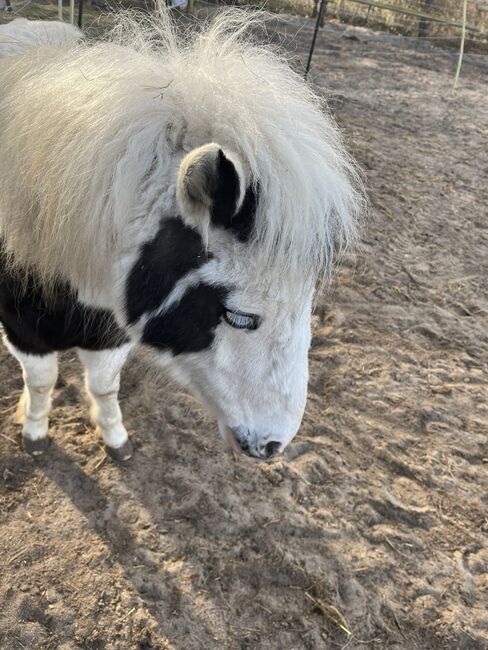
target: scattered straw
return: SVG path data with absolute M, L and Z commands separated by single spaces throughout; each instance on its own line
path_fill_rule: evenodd
M 343 631 L 349 636 L 352 636 L 352 632 L 349 628 L 347 622 L 343 616 L 334 606 L 327 604 L 311 595 L 310 593 L 304 592 L 306 597 L 322 612 L 324 619 L 332 623 Z
M 123 616 L 121 620 L 125 620 L 127 618 L 134 612 L 136 608 L 134 606 L 128 613 Z
M 17 404 L 15 404 L 1 411 L 0 410 L 0 415 L 4 415 L 15 410 L 17 408 Z
M 97 470 L 105 461 L 107 457 L 107 455 L 105 451 L 104 450 L 104 454 L 94 467 L 94 470 Z
M 0 435 L 8 441 L 15 445 L 17 445 L 17 442 L 12 438 L 2 433 Z

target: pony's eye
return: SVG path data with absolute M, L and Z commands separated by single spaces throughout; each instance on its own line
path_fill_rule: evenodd
M 225 321 L 234 328 L 238 329 L 255 330 L 259 327 L 260 321 L 259 316 L 252 314 L 242 313 L 244 312 L 226 310 L 224 316 Z

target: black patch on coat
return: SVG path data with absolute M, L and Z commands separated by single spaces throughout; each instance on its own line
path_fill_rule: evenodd
M 210 214 L 212 224 L 229 230 L 242 242 L 248 241 L 254 226 L 257 201 L 257 193 L 251 185 L 247 188 L 243 202 L 240 208 L 236 213 L 236 207 L 240 192 L 240 184 L 238 175 L 232 162 L 226 158 L 223 152 L 219 150 L 217 165 L 217 179 L 213 194 L 213 202 Z
M 33 276 L 21 280 L 19 276 L 9 270 L 0 251 L 0 319 L 8 339 L 16 348 L 25 353 L 41 355 L 76 347 L 91 350 L 99 350 L 116 348 L 129 340 L 126 333 L 118 326 L 111 311 L 103 309 L 88 307 L 79 302 L 68 284 L 57 283 L 47 297 L 42 288 Z
M 205 253 L 201 236 L 193 229 L 185 225 L 181 218 L 170 218 L 162 221 L 160 228 L 154 239 L 143 246 L 141 252 L 128 277 L 126 291 L 126 310 L 129 323 L 135 323 L 145 312 L 155 310 L 168 296 L 178 280 L 185 276 L 189 271 L 196 269 L 211 258 Z
M 170 351 L 175 355 L 183 353 L 199 352 L 210 347 L 214 339 L 216 328 L 222 320 L 226 308 L 225 301 L 228 291 L 224 286 L 212 286 L 202 283 L 197 286 L 188 290 L 179 303 L 163 314 L 157 316 L 148 321 L 143 332 L 142 342 L 156 348 Z
M 244 242 L 248 241 L 252 233 L 254 227 L 258 198 L 258 192 L 251 186 L 249 186 L 246 191 L 243 202 L 239 210 L 234 216 L 231 221 L 230 228 L 234 234 L 238 237 L 239 241 Z
M 233 164 L 224 154 L 220 148 L 218 155 L 216 174 L 216 185 L 212 193 L 213 204 L 211 210 L 211 220 L 214 225 L 228 228 L 235 211 L 237 202 L 240 192 L 240 184 L 238 175 Z

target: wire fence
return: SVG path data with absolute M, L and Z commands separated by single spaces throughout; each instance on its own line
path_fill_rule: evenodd
M 439 45 L 458 47 L 463 33 L 463 2 L 447 0 L 333 0 L 327 3 L 327 15 L 341 22 L 366 26 L 378 30 L 387 30 L 394 33 L 426 39 Z M 470 51 L 488 52 L 488 0 L 469 0 L 466 4 L 466 19 L 465 50 Z
M 464 0 L 323 0 L 321 22 L 361 26 L 375 30 L 412 37 L 419 42 L 426 42 L 444 48 L 452 47 L 465 52 L 488 53 L 488 0 L 466 0 L 466 14 L 464 17 Z M 40 19 L 56 19 L 61 15 L 66 22 L 73 17 L 73 10 L 70 6 L 70 0 L 61 0 L 62 10 L 60 15 L 58 0 L 0 0 L 0 22 L 10 20 L 16 16 Z M 320 0 L 266 0 L 265 7 L 268 11 L 301 16 L 305 19 L 316 18 L 321 4 Z M 113 8 L 113 0 L 84 0 L 85 24 L 95 32 L 98 28 L 102 31 L 111 24 L 111 16 L 108 10 L 110 2 Z M 235 5 L 255 5 L 255 0 L 212 0 L 166 0 L 182 8 L 192 12 L 202 6 Z M 129 6 L 149 10 L 153 8 L 152 0 L 117 0 L 117 7 Z
M 322 21 L 364 26 L 379 31 L 387 31 L 391 33 L 423 39 L 441 46 L 459 47 L 463 31 L 463 0 L 324 0 L 324 5 Z M 488 0 L 467 0 L 465 46 L 466 51 L 477 51 L 488 54 Z M 320 0 L 268 0 L 265 7 L 273 11 L 316 17 L 320 6 Z M 254 0 L 237 0 L 238 4 L 252 3 Z

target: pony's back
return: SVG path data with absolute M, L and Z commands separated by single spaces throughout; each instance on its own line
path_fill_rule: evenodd
M 0 57 L 10 57 L 22 54 L 28 49 L 34 46 L 42 44 L 62 45 L 82 39 L 82 32 L 72 24 L 55 21 L 32 21 L 22 18 L 18 18 L 5 25 L 0 25 Z

